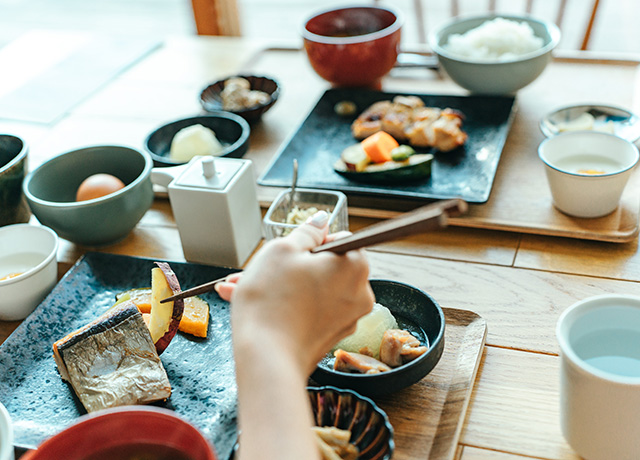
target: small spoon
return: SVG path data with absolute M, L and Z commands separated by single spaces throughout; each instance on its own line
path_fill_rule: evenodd
M 286 216 L 293 210 L 295 192 L 297 184 L 298 176 L 298 161 L 294 157 L 293 162 L 293 175 L 291 188 L 291 192 L 289 198 L 288 208 Z

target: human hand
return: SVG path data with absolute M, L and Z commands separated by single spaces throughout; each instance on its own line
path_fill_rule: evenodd
M 274 353 L 289 353 L 306 373 L 311 373 L 317 363 L 331 347 L 341 339 L 354 331 L 358 319 L 371 310 L 374 299 L 368 280 L 368 265 L 363 251 L 351 251 L 343 255 L 338 255 L 328 252 L 313 254 L 309 250 L 327 241 L 328 214 L 322 212 L 317 214 L 307 223 L 297 228 L 287 237 L 270 241 L 255 256 L 242 275 L 231 275 L 227 281 L 218 285 L 217 290 L 223 298 L 231 300 L 234 343 L 239 352 L 255 343 L 261 347 L 272 348 Z

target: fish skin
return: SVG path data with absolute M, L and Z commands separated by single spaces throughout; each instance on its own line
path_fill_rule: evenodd
M 171 394 L 171 386 L 151 338 L 149 331 L 137 307 L 131 302 L 125 302 L 110 310 L 96 320 L 61 339 L 53 345 L 54 355 L 61 377 L 70 383 L 88 413 L 110 407 L 135 404 L 143 404 L 168 398 Z

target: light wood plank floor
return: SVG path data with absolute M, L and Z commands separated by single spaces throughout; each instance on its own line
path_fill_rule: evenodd
M 172 34 L 194 34 L 195 29 L 189 0 L 0 0 L 0 47 L 32 28 L 87 30 L 115 32 L 123 35 L 161 37 Z M 315 0 L 239 0 L 244 35 L 272 39 L 297 40 L 300 24 L 313 12 L 320 8 L 349 3 L 371 3 L 362 0 L 347 2 L 343 0 L 322 2 Z M 640 29 L 637 25 L 637 20 L 640 16 L 640 3 L 636 0 L 601 0 L 602 5 L 590 48 L 597 51 L 629 53 L 640 53 Z M 569 0 L 563 28 L 563 39 L 559 48 L 574 49 L 579 45 L 586 18 L 586 11 L 591 4 L 591 0 Z M 405 12 L 406 22 L 404 37 L 405 43 L 412 44 L 418 42 L 413 0 L 386 0 Z M 428 31 L 448 19 L 447 0 L 422 1 L 430 6 L 425 16 Z M 552 19 L 559 0 L 537 0 L 534 15 Z M 460 0 L 462 14 L 474 14 L 480 12 L 487 1 L 469 0 Z M 524 0 L 503 0 L 497 4 L 501 10 L 511 12 L 522 11 Z

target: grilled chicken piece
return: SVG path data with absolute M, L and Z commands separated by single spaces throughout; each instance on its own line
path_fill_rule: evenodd
M 467 139 L 467 134 L 461 129 L 462 123 L 462 113 L 449 108 L 443 110 L 433 107 L 425 107 L 423 101 L 415 96 L 398 96 L 392 101 L 380 101 L 373 104 L 368 108 L 353 122 L 351 127 L 354 137 L 361 140 L 379 131 L 384 131 L 390 134 L 400 142 L 406 142 L 415 147 L 433 147 L 444 152 L 452 150 L 464 144 Z
M 353 136 L 357 139 L 363 139 L 381 130 L 382 130 L 382 120 L 392 105 L 392 101 L 381 101 L 373 104 L 368 108 L 353 122 L 351 127 Z
M 348 352 L 341 349 L 339 349 L 334 352 L 335 359 L 334 366 L 334 370 L 342 372 L 369 374 L 374 374 L 391 370 L 390 367 L 374 358 L 357 353 Z
M 389 329 L 384 333 L 380 349 L 380 360 L 384 363 L 391 367 L 398 367 L 405 363 L 413 360 L 425 353 L 429 349 L 425 346 L 421 345 L 418 339 L 409 332 L 405 330 L 395 329 Z
M 452 150 L 464 144 L 467 138 L 467 134 L 460 129 L 462 122 L 461 115 L 457 112 L 450 109 L 446 109 L 442 111 L 438 111 L 437 115 L 424 113 L 424 118 L 414 123 L 406 132 L 408 138 L 411 145 L 418 147 L 434 147 L 439 150 L 444 152 Z
M 433 123 L 432 127 L 434 134 L 434 142 L 433 146 L 437 149 L 444 152 L 452 150 L 464 144 L 467 139 L 467 134 L 461 131 L 462 120 L 461 115 L 457 112 L 449 109 L 445 109 L 440 118 Z
M 414 109 L 424 107 L 424 103 L 423 100 L 416 96 L 397 96 L 393 99 L 393 103 L 399 105 L 403 105 L 410 108 Z
M 387 110 L 381 121 L 381 130 L 386 132 L 394 137 L 397 141 L 401 142 L 406 140 L 406 136 L 405 132 L 406 126 L 410 125 L 413 121 L 413 109 L 403 104 L 393 103 Z

